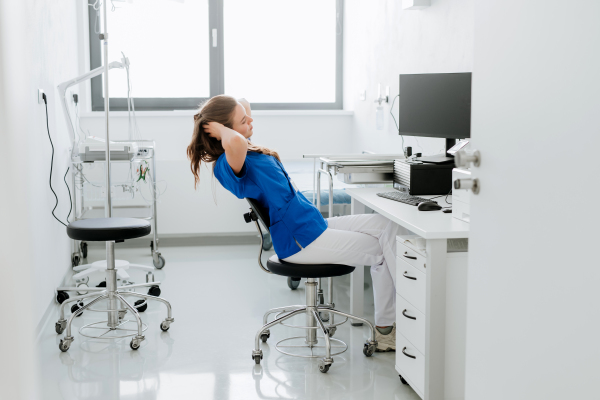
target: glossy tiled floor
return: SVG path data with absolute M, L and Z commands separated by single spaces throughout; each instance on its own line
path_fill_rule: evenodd
M 43 399 L 166 399 L 170 400 L 209 399 L 420 399 L 409 386 L 402 385 L 394 368 L 394 353 L 377 353 L 369 359 L 362 354 L 362 345 L 367 336 L 365 329 L 346 324 L 338 328 L 335 336 L 349 344 L 348 352 L 334 358 L 335 362 L 327 374 L 319 373 L 316 360 L 285 356 L 275 350 L 274 344 L 285 337 L 301 335 L 301 331 L 279 326 L 271 330 L 269 342 L 263 346 L 264 358 L 260 366 L 255 365 L 251 357 L 255 332 L 261 325 L 262 316 L 267 309 L 285 305 L 304 303 L 304 286 L 292 292 L 283 277 L 268 275 L 260 271 L 256 263 L 257 245 L 236 245 L 231 246 L 163 247 L 162 251 L 167 261 L 166 267 L 156 273 L 156 278 L 162 281 L 162 296 L 171 302 L 175 321 L 168 332 L 161 332 L 159 325 L 166 315 L 166 308 L 157 302 L 151 303 L 142 317 L 149 327 L 145 334 L 146 339 L 138 351 L 129 348 L 130 339 L 108 341 L 84 338 L 75 330 L 75 341 L 68 352 L 62 353 L 57 346 L 61 336 L 54 332 L 55 315 L 45 327 L 38 345 Z M 349 312 L 349 276 L 335 278 L 334 301 L 338 309 Z M 140 263 L 151 263 L 148 249 L 117 249 L 117 258 Z M 104 314 L 87 312 L 73 322 L 76 327 L 102 319 Z M 371 320 L 373 311 L 371 283 L 367 272 L 366 317 Z M 103 258 L 104 250 L 90 249 L 88 262 Z M 136 282 L 142 282 L 143 274 L 129 271 Z M 89 285 L 96 285 L 102 278 L 93 276 Z

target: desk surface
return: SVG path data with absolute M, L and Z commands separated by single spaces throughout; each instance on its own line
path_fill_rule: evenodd
M 352 199 L 361 203 L 418 235 L 426 239 L 463 238 L 468 238 L 469 234 L 469 224 L 452 217 L 452 213 L 444 213 L 441 211 L 419 211 L 417 207 L 377 196 L 376 194 L 382 192 L 395 191 L 395 189 L 389 188 L 353 188 L 345 190 L 352 198 Z M 444 206 L 444 196 L 436 199 L 440 205 Z M 433 196 L 421 196 L 427 198 L 435 196 Z M 450 203 L 451 196 L 447 196 Z

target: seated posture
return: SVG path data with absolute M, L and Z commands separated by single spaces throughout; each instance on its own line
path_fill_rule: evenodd
M 279 259 L 298 264 L 325 263 L 358 266 L 370 265 L 374 292 L 377 351 L 395 351 L 395 238 L 400 227 L 379 214 L 353 215 L 324 219 L 318 209 L 297 190 L 284 168 L 276 151 L 249 142 L 253 132 L 250 104 L 243 99 L 239 101 L 230 96 L 220 95 L 212 98 L 202 105 L 194 117 L 193 137 L 187 151 L 196 185 L 199 180 L 201 162 L 213 164 L 213 173 L 222 186 L 239 198 L 253 198 L 268 210 L 271 223 L 270 230 L 275 251 Z

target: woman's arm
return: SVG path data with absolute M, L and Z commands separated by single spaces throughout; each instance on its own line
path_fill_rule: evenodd
M 204 126 L 205 131 L 209 133 L 209 136 L 221 141 L 225 152 L 227 161 L 235 174 L 239 174 L 241 171 L 245 161 L 248 145 L 247 139 L 239 133 L 216 122 L 210 122 Z

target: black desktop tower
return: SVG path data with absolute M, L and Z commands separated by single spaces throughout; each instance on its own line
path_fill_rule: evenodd
M 445 164 L 412 163 L 404 160 L 394 160 L 394 188 L 414 196 L 425 195 L 444 195 L 450 193 L 452 185 L 452 170 L 455 166 L 454 163 Z

